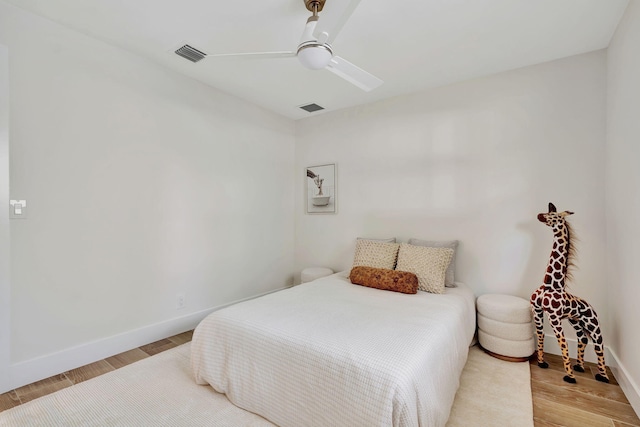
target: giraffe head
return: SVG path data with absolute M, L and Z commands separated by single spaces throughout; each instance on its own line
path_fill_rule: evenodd
M 539 221 L 544 223 L 548 226 L 554 228 L 565 223 L 565 217 L 573 214 L 575 212 L 567 211 L 561 212 L 557 212 L 556 206 L 552 203 L 549 203 L 548 213 L 540 213 L 537 217 Z

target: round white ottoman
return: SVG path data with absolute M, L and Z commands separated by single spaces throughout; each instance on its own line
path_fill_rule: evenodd
M 486 294 L 477 298 L 478 339 L 483 349 L 492 356 L 502 359 L 516 362 L 527 361 L 535 350 L 535 333 L 530 304 L 524 299 L 515 296 L 495 294 Z
M 301 277 L 301 283 L 305 283 L 330 275 L 334 273 L 332 269 L 321 267 L 312 267 L 302 270 Z

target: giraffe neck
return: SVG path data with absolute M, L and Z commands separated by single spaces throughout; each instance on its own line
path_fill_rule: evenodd
M 570 241 L 570 232 L 564 224 L 554 230 L 554 237 L 553 246 L 544 280 L 545 286 L 551 290 L 564 292 L 565 287 L 565 282 L 567 274 L 567 270 L 569 265 Z

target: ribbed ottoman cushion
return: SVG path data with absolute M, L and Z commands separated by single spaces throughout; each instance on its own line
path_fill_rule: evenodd
M 482 314 L 478 313 L 477 322 L 478 320 L 478 328 L 486 333 L 496 337 L 508 340 L 523 341 L 532 339 L 534 336 L 534 327 L 532 322 L 524 323 L 512 323 L 500 322 L 486 317 Z
M 477 311 L 486 317 L 493 320 L 510 323 L 526 323 L 531 322 L 532 316 L 529 302 L 519 297 L 509 295 L 493 294 L 485 294 L 477 298 Z
M 518 341 L 508 340 L 496 337 L 482 331 L 483 330 L 478 330 L 478 338 L 482 346 L 489 351 L 505 356 L 516 357 L 528 357 L 532 355 L 535 349 L 535 340 L 533 339 L 522 341 Z
M 535 340 L 531 309 L 528 301 L 515 296 L 496 294 L 486 294 L 477 298 L 478 339 L 482 347 L 494 354 L 514 358 L 527 358 L 535 351 Z
M 330 275 L 334 273 L 332 269 L 321 267 L 310 267 L 312 268 L 307 268 L 302 271 L 301 276 L 301 283 L 305 283 Z

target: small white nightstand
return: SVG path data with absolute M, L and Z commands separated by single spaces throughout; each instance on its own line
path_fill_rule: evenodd
M 306 268 L 301 272 L 301 283 L 305 283 L 324 277 L 334 274 L 334 271 L 331 269 L 323 267 L 312 267 Z

